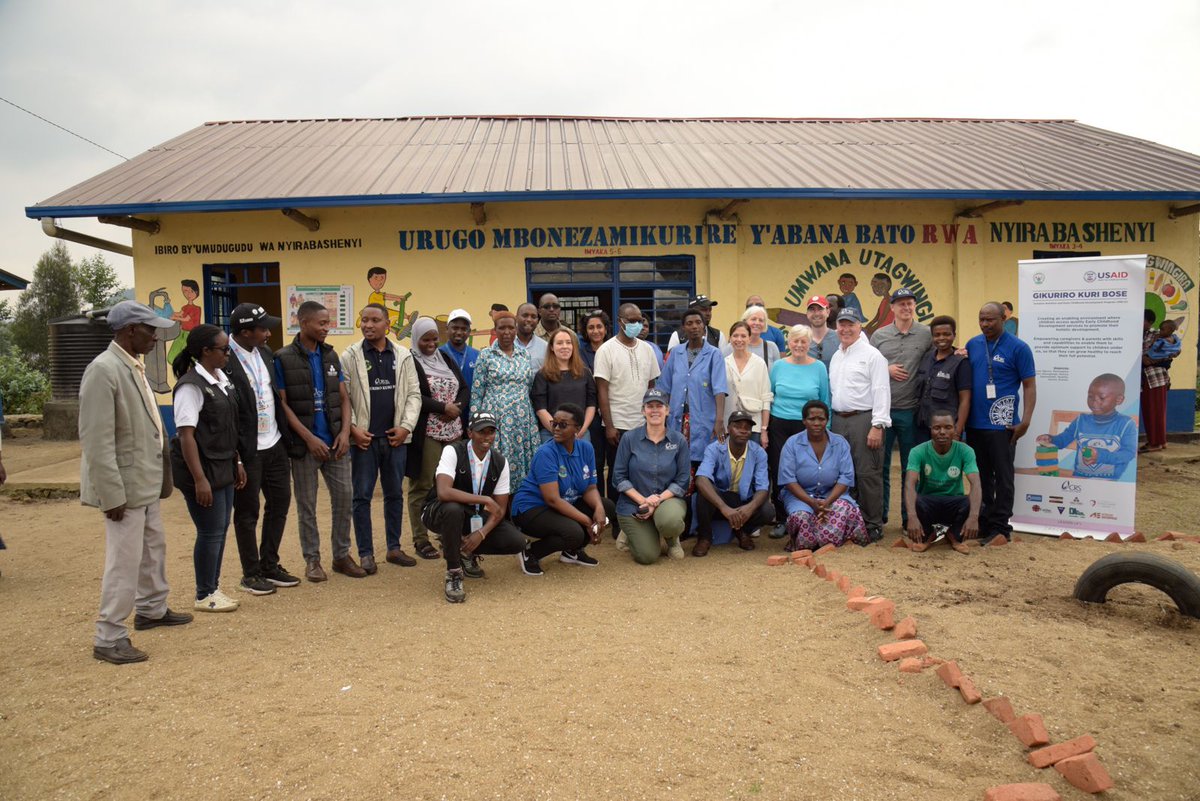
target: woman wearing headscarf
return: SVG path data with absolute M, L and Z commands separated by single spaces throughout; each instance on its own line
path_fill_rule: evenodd
M 437 558 L 439 553 L 430 540 L 429 533 L 421 518 L 421 510 L 434 483 L 436 470 L 443 447 L 464 437 L 462 416 L 470 397 L 470 388 L 453 358 L 438 348 L 439 333 L 436 322 L 429 317 L 420 317 L 414 322 L 412 331 L 413 353 L 422 400 L 421 413 L 409 444 L 406 471 L 409 482 L 408 494 L 409 520 L 413 530 L 414 548 L 422 558 Z M 474 572 L 473 563 L 466 575 Z

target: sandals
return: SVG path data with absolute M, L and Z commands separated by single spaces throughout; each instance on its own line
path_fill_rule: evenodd
M 441 555 L 437 548 L 428 541 L 417 544 L 414 544 L 414 550 L 417 555 L 423 559 L 430 560 L 440 559 Z

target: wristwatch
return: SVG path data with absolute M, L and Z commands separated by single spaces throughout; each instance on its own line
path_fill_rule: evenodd
M 873 423 L 872 428 L 882 430 L 886 427 L 882 424 L 874 424 Z

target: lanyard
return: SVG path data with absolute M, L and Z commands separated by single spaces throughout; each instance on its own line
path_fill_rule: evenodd
M 993 374 L 992 363 L 993 353 L 986 336 L 984 342 L 987 355 L 986 367 L 988 375 L 988 383 L 994 386 L 995 384 Z M 1004 334 L 1003 331 L 996 341 L 998 346 L 1000 341 Z
M 468 457 L 470 469 L 472 474 L 473 494 L 480 496 L 490 462 L 490 449 L 481 460 L 476 459 L 473 449 L 468 445 Z
M 456 362 L 460 370 L 464 367 L 467 354 L 465 348 L 461 355 L 452 346 L 447 348 L 447 349 L 452 357 Z
M 264 396 L 263 390 L 266 383 L 265 376 L 259 374 L 259 359 L 256 357 L 258 352 L 251 352 L 248 356 L 244 356 L 241 348 L 235 342 L 234 347 L 234 352 L 247 375 L 255 391 L 256 399 L 262 400 Z

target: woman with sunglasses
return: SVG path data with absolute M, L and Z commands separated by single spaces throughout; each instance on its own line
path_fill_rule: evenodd
M 244 486 L 246 477 L 238 451 L 238 400 L 234 389 L 223 370 L 229 358 L 228 337 L 219 327 L 203 324 L 191 330 L 186 346 L 171 364 L 177 379 L 173 392 L 174 416 L 177 432 L 171 443 L 172 478 L 184 497 L 197 534 L 193 555 L 197 589 L 194 609 L 206 612 L 233 612 L 240 604 L 219 589 L 220 572 L 227 532 L 232 513 L 235 489 Z
M 526 535 L 534 539 L 521 557 L 521 568 L 529 576 L 542 576 L 540 560 L 555 552 L 560 552 L 560 562 L 593 568 L 599 563 L 584 550 L 587 543 L 599 543 L 600 532 L 615 518 L 615 506 L 598 492 L 594 452 L 587 438 L 580 438 L 586 413 L 576 404 L 564 403 L 556 408 L 550 424 L 554 438 L 538 448 L 527 474 L 513 498 L 513 519 Z

